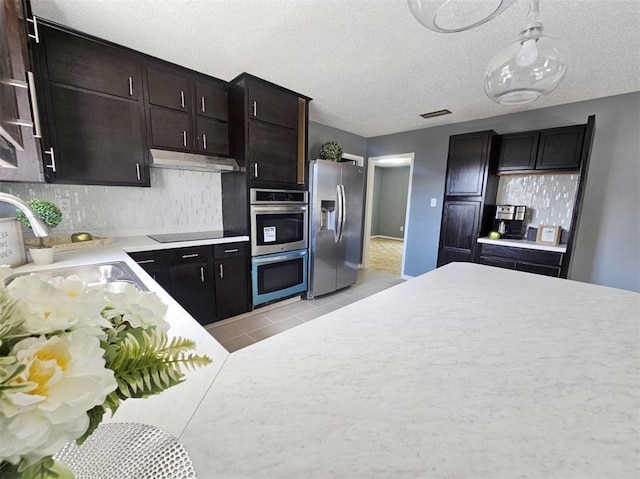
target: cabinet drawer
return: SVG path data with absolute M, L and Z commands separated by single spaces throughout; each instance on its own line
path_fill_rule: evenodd
M 561 265 L 563 253 L 527 249 L 487 244 L 482 244 L 481 256 L 489 256 L 506 258 L 524 262 L 557 267 Z
M 225 258 L 226 257 L 241 256 L 245 255 L 246 249 L 246 243 L 229 243 L 225 244 L 216 244 L 213 249 L 214 253 L 214 258 L 217 259 Z
M 149 103 L 155 105 L 183 111 L 190 111 L 191 100 L 188 80 L 184 77 L 151 68 L 147 68 L 147 78 Z
M 136 57 L 114 48 L 105 46 L 95 42 L 67 34 L 42 25 L 41 32 L 46 49 L 46 61 L 49 81 L 116 96 L 137 100 L 141 98 L 140 65 Z
M 196 247 L 182 248 L 169 250 L 166 254 L 167 261 L 169 265 L 185 264 L 190 263 L 200 263 L 208 261 L 207 248 L 206 246 L 200 246 Z
M 127 253 L 131 258 L 144 269 L 146 270 L 147 268 L 160 266 L 162 263 L 162 256 L 158 252 L 146 251 L 145 252 L 141 252 Z
M 228 99 L 227 91 L 212 85 L 196 82 L 195 86 L 196 96 L 196 113 L 201 116 L 204 116 L 224 121 L 228 121 Z
M 481 264 L 508 269 L 516 269 L 516 261 L 504 258 L 488 256 L 481 256 L 478 262 Z
M 550 276 L 553 277 L 560 277 L 561 271 L 561 267 L 547 266 L 538 264 L 534 264 L 523 262 L 517 262 L 516 267 L 517 270 L 527 272 Z

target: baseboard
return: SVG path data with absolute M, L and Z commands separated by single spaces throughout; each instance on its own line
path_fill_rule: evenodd
M 404 241 L 404 238 L 393 237 L 384 235 L 372 235 L 374 236 L 370 236 L 370 238 L 379 238 L 392 240 L 401 241 L 401 242 Z

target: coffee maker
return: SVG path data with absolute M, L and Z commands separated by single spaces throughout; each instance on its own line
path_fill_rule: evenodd
M 496 213 L 494 221 L 494 229 L 500 233 L 502 238 L 509 239 L 522 239 L 524 234 L 524 223 L 526 212 L 526 206 L 512 205 L 496 205 Z

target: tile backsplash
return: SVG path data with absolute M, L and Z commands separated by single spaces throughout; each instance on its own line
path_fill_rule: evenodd
M 500 177 L 497 196 L 497 204 L 527 205 L 526 226 L 536 227 L 541 224 L 559 226 L 566 230 L 570 230 L 572 213 L 577 193 L 579 175 L 568 173 L 521 175 L 504 175 Z
M 219 173 L 161 169 L 150 168 L 151 188 L 21 183 L 0 183 L 0 191 L 15 195 L 24 200 L 37 199 L 51 201 L 59 205 L 59 199 L 67 197 L 70 201 L 69 213 L 63 215 L 63 220 L 52 234 L 57 235 L 86 230 L 97 236 L 127 236 L 186 231 L 222 230 L 221 182 Z M 16 208 L 0 203 L 0 217 L 13 216 Z

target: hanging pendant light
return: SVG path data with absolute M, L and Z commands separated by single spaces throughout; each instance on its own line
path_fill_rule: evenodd
M 554 90 L 561 82 L 566 75 L 569 56 L 568 51 L 563 41 L 543 34 L 543 26 L 539 18 L 539 0 L 531 0 L 527 21 L 517 40 L 494 56 L 487 67 L 485 74 L 485 93 L 495 102 L 508 105 L 532 102 Z
M 516 0 L 408 0 L 409 7 L 414 17 L 424 26 L 436 32 L 443 33 L 450 33 L 464 31 L 480 25 L 494 18 L 513 4 Z

